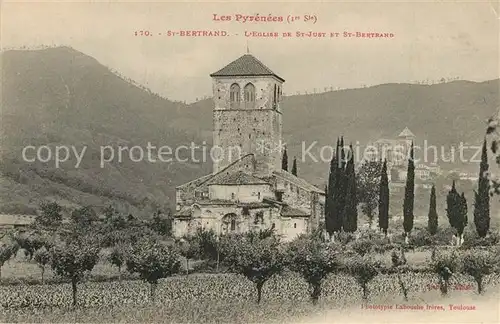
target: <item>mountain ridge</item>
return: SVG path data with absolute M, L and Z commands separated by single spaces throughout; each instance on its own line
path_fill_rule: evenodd
M 33 212 L 41 200 L 57 200 L 69 208 L 82 205 L 92 205 L 101 208 L 111 203 L 121 210 L 147 217 L 156 208 L 164 209 L 174 207 L 174 187 L 211 172 L 211 162 L 157 163 L 111 162 L 103 168 L 99 168 L 100 146 L 112 145 L 145 146 L 148 142 L 175 147 L 192 143 L 211 145 L 212 139 L 212 118 L 213 100 L 207 99 L 188 104 L 168 100 L 107 68 L 91 57 L 68 47 L 59 47 L 40 50 L 2 52 L 2 105 L 0 181 L 0 212 Z M 484 135 L 484 121 L 498 108 L 500 80 L 496 79 L 482 82 L 460 81 L 430 85 L 402 84 L 385 84 L 364 88 L 339 90 L 315 94 L 285 96 L 283 100 L 283 133 L 291 157 L 300 156 L 302 143 L 312 143 L 316 141 L 318 146 L 333 145 L 338 136 L 343 135 L 350 141 L 366 144 L 379 138 L 396 136 L 406 125 L 420 138 L 428 138 L 439 145 L 462 142 L 481 143 Z M 22 161 L 20 151 L 27 145 L 73 145 L 79 148 L 88 147 L 80 169 L 70 168 L 76 162 L 73 156 L 59 169 L 44 163 L 27 163 Z M 307 161 L 299 164 L 299 175 L 315 184 L 323 186 L 329 164 Z

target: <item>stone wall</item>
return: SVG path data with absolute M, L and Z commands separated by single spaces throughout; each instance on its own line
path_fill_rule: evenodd
M 261 175 L 268 174 L 280 166 L 281 161 L 282 119 L 279 102 L 274 105 L 274 85 L 281 86 L 281 82 L 273 77 L 250 77 L 248 78 L 214 78 L 214 100 L 215 106 L 213 118 L 214 123 L 213 136 L 213 145 L 222 148 L 219 152 L 220 156 L 219 161 L 214 161 L 214 172 L 217 172 L 238 158 L 238 154 L 254 153 L 257 161 L 257 172 Z M 255 103 L 251 108 L 244 101 L 244 86 L 250 82 L 255 86 Z M 241 100 L 240 104 L 230 103 L 230 88 L 233 83 L 238 83 L 241 90 L 240 96 Z

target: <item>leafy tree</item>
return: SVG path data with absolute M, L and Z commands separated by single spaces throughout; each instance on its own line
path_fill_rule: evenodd
M 214 230 L 210 229 L 209 230 L 200 228 L 198 228 L 194 236 L 194 240 L 198 246 L 198 251 L 199 257 L 206 259 L 215 260 L 217 259 L 219 252 L 218 243 L 218 239 L 217 235 Z
M 439 254 L 433 252 L 434 257 L 430 265 L 430 270 L 438 275 L 441 293 L 444 297 L 448 294 L 449 282 L 451 278 L 458 268 L 457 256 L 454 252 L 450 253 L 445 253 Z
M 280 245 L 279 239 L 275 236 L 266 236 L 257 234 L 255 235 L 233 235 L 224 237 L 225 242 L 221 246 L 221 252 L 224 256 L 223 263 L 228 267 L 229 271 L 242 275 L 255 284 L 257 292 L 257 303 L 260 303 L 261 299 L 263 285 L 273 276 L 280 273 L 284 269 L 285 263 L 285 256 Z
M 121 283 L 122 273 L 122 268 L 124 264 L 125 266 L 127 254 L 127 250 L 125 246 L 121 244 L 115 246 L 111 249 L 111 253 L 108 256 L 108 260 L 110 263 L 118 268 L 119 276 L 119 280 Z
M 70 217 L 72 222 L 76 225 L 80 227 L 87 227 L 91 226 L 94 222 L 98 220 L 97 214 L 95 212 L 91 207 L 87 206 L 83 207 L 73 210 Z
M 384 160 L 381 173 L 380 188 L 378 204 L 379 214 L 379 227 L 383 232 L 386 237 L 387 235 L 388 226 L 389 220 L 389 188 L 387 170 L 387 162 L 388 161 Z
M 380 264 L 374 261 L 367 256 L 363 257 L 357 255 L 346 260 L 345 267 L 348 273 L 355 278 L 356 282 L 361 286 L 363 293 L 363 299 L 367 301 L 368 295 L 368 284 L 379 272 Z
M 73 304 L 75 307 L 77 303 L 77 284 L 82 280 L 85 273 L 91 271 L 97 263 L 99 256 L 99 249 L 98 245 L 91 241 L 81 237 L 80 239 L 64 242 L 54 245 L 50 251 L 50 257 L 52 261 L 51 266 L 55 273 L 63 277 L 71 280 Z
M 362 212 L 368 217 L 370 229 L 372 227 L 373 219 L 379 199 L 382 167 L 381 161 L 368 160 L 363 163 L 358 172 L 357 183 L 358 188 L 357 193 L 361 207 Z
M 288 171 L 288 159 L 287 150 L 285 146 L 284 151 L 282 157 L 282 170 L 287 171 Z
M 435 185 L 433 185 L 431 189 L 429 208 L 428 219 L 428 230 L 431 235 L 435 235 L 437 233 L 438 225 L 438 215 L 436 209 L 436 192 Z
M 487 143 L 485 138 L 483 143 L 480 167 L 478 185 L 478 189 L 475 193 L 474 212 L 474 222 L 477 232 L 480 237 L 485 237 L 489 230 L 490 222 L 490 185 L 488 177 L 488 168 L 489 170 L 487 151 Z
M 410 150 L 410 156 L 408 160 L 408 166 L 406 183 L 405 190 L 405 194 L 403 208 L 403 224 L 405 235 L 405 242 L 407 242 L 411 231 L 413 227 L 414 217 L 414 187 L 415 175 L 414 156 L 414 152 L 413 141 Z
M 50 263 L 51 259 L 51 256 L 49 251 L 44 247 L 42 247 L 42 248 L 36 251 L 34 256 L 34 260 L 36 261 L 41 271 L 41 282 L 43 286 L 44 280 L 44 275 L 46 267 Z
M 354 164 L 354 159 L 352 145 L 350 147 L 350 157 L 347 163 L 346 168 L 346 196 L 344 208 L 345 208 L 344 215 L 344 221 L 343 225 L 344 231 L 352 233 L 357 230 L 357 218 L 358 214 L 357 210 L 358 202 L 356 193 L 357 189 L 356 184 L 356 178 Z
M 472 249 L 465 252 L 461 259 L 462 267 L 462 272 L 469 275 L 473 277 L 477 284 L 478 293 L 481 294 L 484 292 L 483 283 L 483 278 L 487 275 L 491 274 L 494 270 L 494 256 L 490 252 L 479 249 Z
M 32 260 L 33 256 L 36 251 L 44 246 L 49 249 L 49 244 L 47 235 L 41 231 L 35 230 L 34 231 L 30 231 L 22 233 L 18 233 L 14 236 L 14 240 L 16 241 L 20 248 L 25 250 L 29 260 Z
M 309 291 L 312 302 L 316 304 L 321 294 L 321 287 L 324 280 L 328 275 L 336 270 L 341 266 L 338 258 L 338 254 L 332 246 L 310 237 L 304 236 L 300 236 L 288 244 L 287 253 L 287 262 L 288 266 L 291 270 L 300 274 L 306 281 L 309 285 Z
M 199 255 L 200 251 L 199 250 L 199 245 L 198 243 L 193 236 L 185 236 L 178 241 L 179 251 L 182 256 L 186 259 L 186 275 L 190 274 L 189 273 L 189 260 L 194 258 Z
M 133 245 L 126 263 L 127 269 L 132 273 L 138 273 L 142 280 L 150 284 L 150 295 L 151 301 L 154 301 L 156 289 L 159 279 L 165 278 L 179 272 L 180 268 L 179 254 L 175 246 L 164 244 L 154 239 L 143 239 Z
M 297 162 L 296 157 L 294 157 L 292 166 L 291 173 L 295 176 L 297 176 Z
M 152 219 L 151 218 L 150 227 L 151 229 L 160 235 L 167 236 L 171 236 L 172 232 L 172 219 L 170 213 L 170 211 L 166 217 L 162 215 L 161 211 L 156 211 L 158 212 L 155 212 Z
M 4 242 L 0 242 L 0 279 L 1 277 L 1 269 L 5 263 L 6 262 L 10 259 L 16 255 L 19 248 L 18 244 L 14 241 L 10 241 Z
M 393 251 L 391 255 L 392 267 L 396 272 L 398 280 L 398 283 L 403 294 L 405 302 L 406 301 L 408 301 L 408 287 L 405 283 L 402 278 L 402 273 L 406 272 L 408 269 L 407 260 L 404 253 L 404 248 L 401 248 L 401 255 L 398 255 L 396 251 Z
M 111 219 L 119 213 L 117 211 L 113 206 L 109 205 L 105 207 L 102 212 L 107 221 Z
M 52 202 L 48 203 L 42 203 L 40 207 L 41 214 L 35 218 L 35 223 L 47 227 L 57 227 L 61 225 L 62 221 L 62 207 L 56 202 Z

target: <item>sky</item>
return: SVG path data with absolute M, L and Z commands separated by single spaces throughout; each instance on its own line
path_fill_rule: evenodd
M 485 0 L 472 2 L 444 1 L 422 2 L 317 2 L 198 2 L 102 2 L 28 1 L 20 2 L 6 1 L 1 4 L 1 30 L 0 38 L 2 50 L 24 47 L 36 48 L 42 45 L 66 45 L 93 57 L 101 63 L 171 99 L 191 102 L 198 98 L 211 95 L 212 85 L 209 75 L 249 51 L 285 80 L 284 90 L 285 94 L 321 91 L 325 88 L 355 88 L 393 82 L 409 82 L 455 78 L 477 81 L 499 78 L 499 1 Z M 175 31 L 188 30 L 227 31 L 227 37 L 166 37 L 167 30 Z M 238 14 L 284 17 L 284 22 L 243 22 L 234 20 Z M 344 32 L 367 32 L 394 33 L 392 38 L 369 38 L 343 37 Z M 294 35 L 298 32 L 325 32 L 328 37 L 313 38 L 281 37 L 283 32 L 290 32 Z M 245 32 L 279 32 L 279 38 L 246 37 Z M 232 21 L 213 21 L 213 14 L 232 16 Z M 303 21 L 306 15 L 316 17 L 315 23 Z M 153 36 L 134 36 L 142 30 L 150 32 Z M 291 23 L 286 22 L 288 16 L 301 18 Z M 329 37 L 331 32 L 339 33 L 341 37 Z

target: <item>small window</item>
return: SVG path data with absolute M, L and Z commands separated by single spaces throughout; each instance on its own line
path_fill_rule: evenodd
M 258 200 L 262 199 L 261 198 L 261 194 L 262 193 L 258 192 Z
M 231 231 L 235 231 L 236 227 L 236 220 L 234 219 L 232 219 L 230 225 L 230 229 Z
M 231 199 L 234 200 L 235 198 L 235 193 L 231 193 Z
M 294 228 L 297 228 L 297 224 L 295 222 L 294 224 Z

